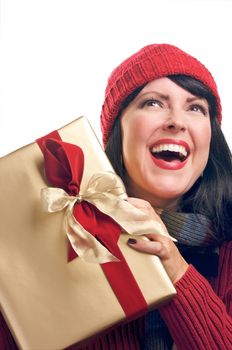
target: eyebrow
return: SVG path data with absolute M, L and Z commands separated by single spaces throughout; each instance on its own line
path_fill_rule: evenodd
M 154 90 L 151 91 L 143 93 L 145 94 L 140 95 L 142 98 L 142 96 L 154 93 L 162 99 L 166 101 L 170 100 L 170 96 L 168 95 L 163 94 Z M 189 103 L 190 101 L 190 103 L 197 100 L 206 101 L 207 103 L 207 101 L 204 97 L 196 96 L 192 96 L 194 97 L 189 97 L 185 100 Z
M 150 91 L 144 93 L 140 95 L 140 97 L 154 93 L 155 94 L 160 97 L 160 98 L 165 100 L 169 100 L 170 98 L 169 96 L 161 93 L 154 90 Z M 139 98 L 139 95 L 138 96 Z
M 187 98 L 186 102 L 187 101 L 188 102 L 192 102 L 196 100 L 203 100 L 207 102 L 206 98 L 198 96 L 194 97 Z

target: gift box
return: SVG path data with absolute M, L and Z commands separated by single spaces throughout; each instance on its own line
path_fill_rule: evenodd
M 0 185 L 1 189 L 0 210 L 1 215 L 0 226 L 0 279 L 1 283 L 0 294 L 1 310 L 20 349 L 30 350 L 43 349 L 51 350 L 64 348 L 100 333 L 120 322 L 135 318 L 150 309 L 157 307 L 174 296 L 176 292 L 158 257 L 137 252 L 127 246 L 126 242 L 133 232 L 122 232 L 128 223 L 123 214 L 120 223 L 115 212 L 120 215 L 120 206 L 125 204 L 125 194 L 116 194 L 116 209 L 103 209 L 111 200 L 111 196 L 95 210 L 92 199 L 88 200 L 86 193 L 93 187 L 90 183 L 93 176 L 97 177 L 94 183 L 98 185 L 98 175 L 103 173 L 103 188 L 105 183 L 104 172 L 114 177 L 114 172 L 103 150 L 86 118 L 80 117 L 71 123 L 35 143 L 26 146 L 0 159 Z M 73 204 L 58 210 L 48 210 L 49 203 L 42 204 L 41 191 L 45 191 L 45 202 L 50 193 L 48 189 L 55 185 L 48 182 L 49 174 L 44 172 L 45 164 L 43 151 L 44 144 L 50 153 L 60 147 L 74 147 L 78 145 L 84 159 L 80 188 L 76 193 L 68 193 L 61 189 L 63 197 L 73 200 Z M 112 246 L 110 236 L 102 224 L 102 236 L 96 236 L 94 232 L 88 232 L 88 222 L 91 229 L 91 220 L 86 220 L 87 226 L 78 225 L 78 210 L 89 210 L 88 204 L 95 213 L 102 220 L 117 233 Z M 81 206 L 77 207 L 76 220 L 72 217 L 75 201 L 81 203 L 83 192 L 87 198 Z M 74 164 L 73 171 L 80 167 L 78 162 Z M 108 223 L 107 219 L 109 211 L 112 215 Z M 78 236 L 74 230 L 80 231 Z M 117 236 L 120 228 L 122 233 Z M 96 203 L 102 201 L 97 198 Z M 43 208 L 47 206 L 47 213 Z M 119 202 L 117 196 L 122 198 Z

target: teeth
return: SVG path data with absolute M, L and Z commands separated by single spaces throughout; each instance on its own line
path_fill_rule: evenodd
M 151 152 L 154 153 L 158 153 L 163 151 L 178 152 L 182 154 L 182 155 L 186 157 L 187 155 L 187 151 L 184 146 L 182 146 L 174 144 L 162 144 L 164 145 L 160 145 L 152 147 Z

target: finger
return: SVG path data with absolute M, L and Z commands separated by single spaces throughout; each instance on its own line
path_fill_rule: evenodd
M 178 242 L 177 239 L 169 235 L 169 234 L 165 226 L 164 227 L 164 233 L 162 234 L 153 232 L 153 233 L 146 234 L 143 236 L 145 236 L 151 240 L 155 240 L 162 241 L 164 239 L 166 240 L 164 241 L 170 242 L 168 241 Z
M 168 235 L 162 235 L 158 233 L 152 233 L 144 235 L 146 237 L 151 241 L 155 241 L 160 242 L 166 244 L 172 244 L 170 243 L 174 240 Z
M 140 239 L 138 240 L 133 238 L 129 238 L 131 239 L 128 239 L 128 245 L 134 249 L 145 253 L 156 255 L 161 258 L 166 258 L 167 254 L 167 250 L 165 246 L 161 243 L 163 242 L 152 241 Z

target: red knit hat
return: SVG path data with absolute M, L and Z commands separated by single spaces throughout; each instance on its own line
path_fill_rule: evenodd
M 105 99 L 102 107 L 101 118 L 101 128 L 103 136 L 103 144 L 106 146 L 114 121 L 120 109 L 122 103 L 128 95 L 141 86 L 155 79 L 169 75 L 178 74 L 188 75 L 197 79 L 207 86 L 216 98 L 218 114 L 217 118 L 220 124 L 221 122 L 221 103 L 216 84 L 211 74 L 203 64 L 193 57 L 173 45 L 165 44 L 155 44 L 146 46 L 124 61 L 113 71 L 109 78 L 105 93 Z

